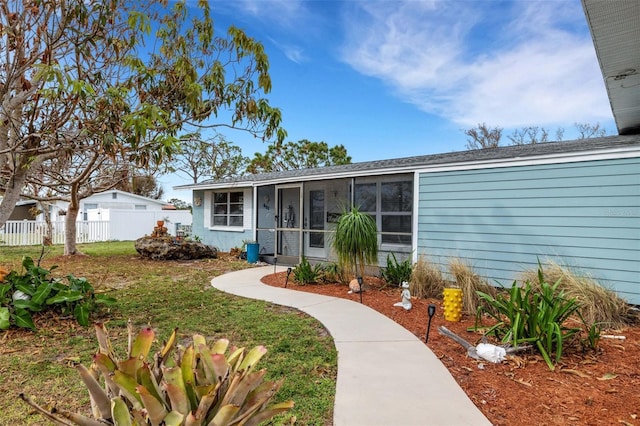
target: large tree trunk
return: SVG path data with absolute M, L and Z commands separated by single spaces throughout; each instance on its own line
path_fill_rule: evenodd
M 67 210 L 67 213 L 65 217 L 65 232 L 64 255 L 82 255 L 83 253 L 77 250 L 76 243 L 77 233 L 76 226 L 76 222 L 79 211 L 79 203 L 77 197 L 72 196 L 72 198 Z
M 20 199 L 21 193 L 25 185 L 27 174 L 27 168 L 23 168 L 16 171 L 9 183 L 6 187 L 3 196 L 2 201 L 0 201 L 0 228 L 4 225 L 13 212 L 17 203 Z

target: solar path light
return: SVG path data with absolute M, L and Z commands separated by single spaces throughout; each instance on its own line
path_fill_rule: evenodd
M 287 288 L 287 284 L 288 284 L 289 277 L 292 271 L 292 268 L 290 267 L 288 268 L 287 269 L 287 273 L 286 277 L 285 286 L 283 287 Z
M 428 318 L 429 316 L 425 340 L 425 345 L 428 341 L 431 324 L 432 319 L 435 314 L 436 310 L 436 305 L 434 304 L 429 304 L 428 307 Z

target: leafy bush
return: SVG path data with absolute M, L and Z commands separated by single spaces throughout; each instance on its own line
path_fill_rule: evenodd
M 30 257 L 24 257 L 22 263 L 24 270 L 23 275 L 14 270 L 7 274 L 0 283 L 0 329 L 7 329 L 13 325 L 24 328 L 36 329 L 32 316 L 33 313 L 49 310 L 54 310 L 64 315 L 73 315 L 78 323 L 84 326 L 89 326 L 89 314 L 96 310 L 98 305 L 112 305 L 116 303 L 115 299 L 95 293 L 94 289 L 85 278 L 77 278 L 70 274 L 66 278 L 68 284 L 50 277 L 51 273 L 57 266 L 47 269 L 37 266 Z
M 483 313 L 496 320 L 496 324 L 488 328 L 485 334 L 493 334 L 504 343 L 508 343 L 515 347 L 527 343 L 532 344 L 540 353 L 551 370 L 555 370 L 555 365 L 560 359 L 564 349 L 571 338 L 582 331 L 582 327 L 567 327 L 564 322 L 572 315 L 577 313 L 580 306 L 575 299 L 565 297 L 564 291 L 558 290 L 559 281 L 552 285 L 543 280 L 543 270 L 539 269 L 540 283 L 539 290 L 528 281 L 520 288 L 515 281 L 507 294 L 498 293 L 494 296 L 482 292 L 478 292 L 479 297 L 487 303 L 490 309 L 480 306 L 477 314 L 476 329 Z M 555 360 L 550 359 L 555 353 Z
M 381 276 L 387 283 L 400 285 L 401 283 L 410 281 L 413 267 L 410 257 L 399 263 L 394 253 L 387 254 L 387 266 L 381 269 Z
M 420 255 L 412 271 L 410 281 L 410 292 L 413 296 L 421 298 L 438 297 L 442 295 L 442 292 L 445 286 L 445 281 L 441 271 L 438 266 L 429 261 Z
M 267 351 L 264 346 L 257 346 L 247 352 L 244 348 L 229 347 L 229 341 L 223 338 L 208 346 L 204 336 L 195 334 L 186 348 L 177 344 L 177 328 L 152 360 L 147 359 L 156 334 L 150 327 L 143 328 L 134 339 L 132 327 L 129 327 L 129 347 L 126 360 L 119 360 L 113 350 L 104 325 L 97 324 L 96 332 L 99 348 L 89 369 L 79 363 L 76 367 L 90 394 L 93 419 L 55 407 L 55 411 L 46 410 L 34 402 L 29 396 L 22 394 L 21 398 L 49 419 L 58 424 L 153 425 L 256 425 L 292 408 L 294 404 L 290 401 L 267 406 L 282 385 L 282 381 L 263 381 L 267 370 L 255 370 L 255 366 Z M 105 384 L 98 382 L 101 375 Z
M 332 263 L 323 264 L 322 269 L 322 273 L 321 280 L 326 283 L 337 283 L 348 284 L 349 279 L 348 278 L 343 267 L 339 264 L 335 262 L 330 262 Z
M 321 264 L 317 264 L 314 266 L 311 265 L 306 257 L 302 256 L 301 262 L 295 266 L 294 272 L 294 280 L 299 283 L 303 285 L 308 284 L 317 283 L 319 279 L 323 276 L 323 267 Z

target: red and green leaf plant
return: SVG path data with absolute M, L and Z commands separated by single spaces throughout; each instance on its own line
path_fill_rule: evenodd
M 53 410 L 48 410 L 38 405 L 29 396 L 22 394 L 21 398 L 50 420 L 59 425 L 191 425 L 237 425 L 254 426 L 292 408 L 295 403 L 288 401 L 269 405 L 284 381 L 263 381 L 266 369 L 257 370 L 256 365 L 268 350 L 263 346 L 257 346 L 250 350 L 232 347 L 227 339 L 220 339 L 208 346 L 204 335 L 194 334 L 191 343 L 185 347 L 178 344 L 177 328 L 150 361 L 149 354 L 156 334 L 150 327 L 142 328 L 134 338 L 133 327 L 129 325 L 129 346 L 126 360 L 119 360 L 116 356 L 104 325 L 98 323 L 95 327 L 99 348 L 89 369 L 80 363 L 76 367 L 89 392 L 92 410 L 92 417 L 66 411 L 57 407 Z

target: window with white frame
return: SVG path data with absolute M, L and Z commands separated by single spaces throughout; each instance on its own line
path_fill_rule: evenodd
M 382 179 L 375 182 L 359 182 L 354 185 L 354 197 L 355 205 L 363 212 L 370 214 L 376 221 L 377 227 L 381 234 L 381 243 L 388 244 L 411 245 L 413 198 L 413 184 L 411 180 L 386 180 Z
M 244 193 L 241 191 L 235 191 L 233 192 L 214 192 L 212 199 L 212 217 L 211 222 L 213 226 L 243 227 L 244 199 Z

